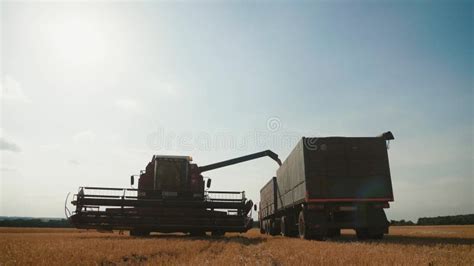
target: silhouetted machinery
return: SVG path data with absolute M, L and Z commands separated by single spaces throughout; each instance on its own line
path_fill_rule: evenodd
M 281 234 L 285 236 L 299 236 L 305 239 L 313 238 L 320 239 L 341 235 L 341 229 L 355 229 L 358 238 L 368 238 L 381 239 L 388 231 L 389 223 L 383 209 L 390 207 L 389 202 L 394 200 L 388 154 L 388 142 L 394 139 L 393 134 L 389 131 L 377 137 L 336 137 L 302 138 L 277 171 L 275 176 L 260 190 L 260 200 L 259 219 L 261 233 L 267 233 L 272 235 Z
M 171 156 L 155 155 L 147 165 L 145 170 L 140 172 L 137 189 L 93 187 L 81 187 L 71 203 L 76 206 L 76 210 L 69 218 L 73 225 L 78 228 L 105 230 L 130 230 L 130 235 L 139 236 L 148 235 L 152 232 L 182 232 L 194 235 L 202 235 L 209 231 L 214 235 L 222 235 L 226 232 L 245 232 L 251 228 L 253 220 L 249 215 L 254 203 L 245 197 L 245 192 L 213 191 L 206 190 L 211 186 L 211 179 L 207 179 L 206 185 L 202 173 L 208 171 L 267 156 L 271 158 L 281 165 L 278 155 L 269 150 L 260 152 L 200 167 L 192 163 L 192 158 L 188 156 Z M 131 176 L 131 184 L 134 185 L 134 176 Z

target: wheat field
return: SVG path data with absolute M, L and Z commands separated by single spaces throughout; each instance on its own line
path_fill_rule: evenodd
M 0 265 L 103 265 L 150 264 L 179 265 L 185 264 L 200 265 L 206 264 L 213 265 L 255 265 L 336 265 L 395 265 L 474 265 L 474 226 L 409 226 L 405 227 L 390 227 L 390 234 L 382 240 L 358 241 L 351 230 L 343 230 L 341 237 L 322 241 L 312 241 L 272 236 L 261 235 L 258 230 L 254 229 L 244 234 L 228 234 L 224 237 L 193 237 L 177 234 L 157 234 L 146 238 L 130 237 L 126 234 L 112 233 L 100 233 L 93 231 L 70 229 L 6 228 L 0 228 Z

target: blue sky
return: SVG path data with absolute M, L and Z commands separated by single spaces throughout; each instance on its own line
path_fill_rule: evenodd
M 396 201 L 388 212 L 389 220 L 474 212 L 473 201 L 473 7 L 471 2 L 451 1 L 396 1 L 277 2 L 198 2 L 193 3 L 147 2 L 135 3 L 93 2 L 57 4 L 1 2 L 1 75 L 2 81 L 0 215 L 62 216 L 65 193 L 83 185 L 128 186 L 129 174 L 138 172 L 154 154 L 190 154 L 200 165 L 268 148 L 286 158 L 299 136 L 374 136 L 390 129 L 396 135 L 389 152 Z M 273 161 L 264 159 L 210 173 L 215 189 L 246 190 L 250 198 L 258 202 L 258 191 L 276 171 Z M 215 143 L 220 136 L 241 144 L 223 148 Z M 268 122 L 277 120 L 277 130 L 269 130 Z

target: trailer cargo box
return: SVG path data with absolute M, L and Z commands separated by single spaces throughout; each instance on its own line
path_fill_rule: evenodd
M 259 215 L 265 217 L 270 217 L 274 215 L 278 206 L 276 189 L 277 189 L 276 177 L 273 177 L 260 191 L 260 198 Z M 265 233 L 264 228 L 276 228 L 273 224 L 260 224 L 261 233 Z M 271 223 L 274 219 L 266 219 L 265 222 L 267 223 Z M 268 233 L 273 235 L 275 234 L 274 230 L 269 230 Z
M 352 138 L 330 137 L 328 138 L 302 138 L 277 172 L 277 178 L 279 197 L 282 203 L 279 209 L 285 208 L 306 201 L 316 202 L 377 200 L 392 201 L 393 197 L 386 144 L 383 138 Z
M 261 191 L 261 208 L 260 215 L 262 230 L 272 232 L 280 231 L 285 234 L 290 235 L 300 231 L 300 213 L 302 219 L 306 218 L 306 227 L 310 224 L 315 227 L 310 229 L 308 235 L 338 235 L 341 228 L 352 228 L 357 230 L 360 237 L 368 236 L 379 237 L 388 231 L 388 222 L 383 211 L 383 207 L 388 207 L 388 202 L 393 200 L 393 196 L 386 141 L 393 139 L 393 135 L 388 132 L 378 137 L 344 137 L 302 138 L 277 171 L 277 176 L 272 186 L 267 185 Z M 275 195 L 272 199 L 269 195 L 271 186 Z

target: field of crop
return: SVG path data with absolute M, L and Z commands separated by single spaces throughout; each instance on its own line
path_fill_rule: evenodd
M 85 265 L 162 264 L 191 264 L 195 265 L 208 264 L 227 265 L 244 264 L 282 265 L 335 264 L 358 264 L 451 265 L 474 265 L 474 226 L 415 226 L 411 227 L 390 227 L 390 234 L 384 240 L 358 241 L 351 230 L 343 231 L 342 237 L 321 241 L 310 241 L 278 236 L 274 237 L 262 235 L 255 229 L 243 234 L 228 234 L 224 237 L 191 237 L 177 234 L 173 235 L 159 234 L 144 238 L 130 237 L 126 234 L 112 233 L 100 233 L 92 231 L 69 229 L 5 228 L 0 228 L 0 265 L 26 264 L 35 265 L 63 265 L 78 264 Z

